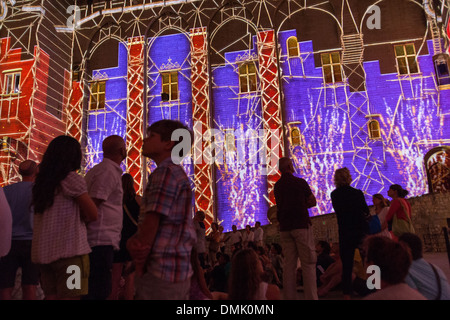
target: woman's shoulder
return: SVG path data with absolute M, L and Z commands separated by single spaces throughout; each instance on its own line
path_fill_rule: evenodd
M 343 186 L 338 188 L 337 188 L 331 192 L 331 196 L 333 197 L 340 196 L 338 197 L 347 196 L 353 196 L 357 194 L 360 195 L 360 194 L 364 195 L 364 193 L 359 189 L 357 189 L 351 186 Z
M 72 195 L 72 193 L 76 193 L 78 195 L 83 194 L 81 193 L 87 192 L 87 185 L 85 180 L 81 175 L 74 171 L 72 171 L 68 173 L 68 174 L 60 183 L 60 185 L 65 193 Z

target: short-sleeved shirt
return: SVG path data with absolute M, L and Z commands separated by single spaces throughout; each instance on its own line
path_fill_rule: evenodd
M 65 179 L 61 181 L 59 190 L 55 196 L 53 205 L 42 213 L 35 214 L 34 219 L 34 229 L 32 243 L 32 262 L 42 264 L 48 264 L 63 258 L 67 258 L 87 254 L 91 252 L 87 239 L 87 235 L 85 222 L 81 220 L 80 208 L 75 199 L 85 193 L 87 193 L 87 187 L 84 178 L 79 175 L 75 172 L 70 172 Z
M 33 183 L 29 181 L 24 181 L 15 183 L 3 188 L 10 207 L 13 218 L 12 240 L 32 240 L 33 230 L 33 218 L 34 212 L 31 204 Z
M 191 208 L 192 192 L 189 180 L 185 172 L 181 166 L 174 164 L 169 157 L 160 164 L 150 175 L 141 206 L 140 219 L 151 212 L 155 212 L 160 215 L 160 223 L 148 261 L 146 269 L 155 276 L 166 281 L 174 283 L 186 280 L 193 274 L 190 259 L 191 252 L 193 247 L 196 243 L 196 232 L 193 223 L 191 213 Z
M 98 207 L 98 219 L 88 224 L 88 240 L 91 247 L 98 246 L 104 246 L 112 245 L 115 250 L 119 250 L 119 246 L 123 224 L 123 191 L 121 178 L 122 174 L 122 170 L 120 166 L 110 159 L 104 158 L 101 162 L 88 171 L 85 177 L 87 183 L 89 196 L 103 201 Z
M 254 234 L 254 241 L 257 243 L 263 241 L 264 230 L 260 227 L 259 227 L 255 229 Z
M 237 232 L 231 232 L 229 240 L 230 244 L 233 245 L 236 243 L 241 242 L 243 237 L 240 231 L 235 231 Z
M 253 242 L 254 240 L 254 235 L 253 231 L 247 232 L 246 229 L 243 233 L 242 240 L 245 242 Z
M 435 266 L 437 272 L 439 276 L 439 280 L 437 279 L 432 267 L 425 259 L 422 258 L 412 261 L 407 277 L 405 279 L 405 283 L 409 285 L 412 288 L 417 290 L 429 300 L 435 300 L 438 296 L 438 285 L 437 281 L 440 281 L 441 285 L 441 293 L 440 300 L 450 300 L 450 285 L 444 273 L 440 268 Z
M 312 192 L 308 184 L 304 179 L 296 177 L 290 173 L 283 173 L 280 178 L 276 183 L 274 187 L 274 193 L 277 206 L 277 218 L 280 224 L 280 231 L 288 231 L 298 229 L 303 229 L 308 228 L 311 224 L 307 206 L 307 201 Z

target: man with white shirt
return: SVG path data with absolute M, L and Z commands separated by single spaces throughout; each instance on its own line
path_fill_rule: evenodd
M 245 229 L 243 234 L 242 237 L 243 246 L 244 248 L 248 248 L 250 243 L 254 243 L 254 234 L 252 230 L 251 229 L 250 225 L 246 225 L 246 229 Z
M 89 194 L 97 206 L 98 210 L 98 219 L 88 224 L 87 229 L 88 241 L 92 251 L 89 255 L 90 261 L 89 290 L 89 294 L 83 298 L 86 300 L 104 300 L 109 296 L 112 286 L 112 277 L 113 255 L 114 250 L 119 250 L 119 245 L 123 221 L 123 210 L 122 206 L 123 196 L 122 181 L 121 183 L 122 170 L 120 166 L 121 162 L 126 158 L 126 148 L 125 143 L 122 137 L 113 135 L 106 138 L 102 143 L 103 155 L 103 161 L 96 165 L 87 173 L 85 178 L 87 183 Z
M 232 225 L 232 231 L 229 235 L 227 239 L 225 240 L 231 248 L 230 250 L 230 254 L 236 249 L 241 247 L 243 238 L 241 232 L 237 230 L 237 226 L 236 225 Z
M 261 224 L 258 220 L 255 224 L 254 237 L 254 241 L 257 247 L 263 247 L 263 239 L 264 231 L 261 227 Z

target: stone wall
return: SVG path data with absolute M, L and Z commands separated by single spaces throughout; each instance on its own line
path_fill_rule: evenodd
M 427 194 L 413 198 L 408 199 L 412 208 L 412 219 L 416 232 L 421 238 L 424 244 L 424 251 L 429 252 L 443 252 L 447 251 L 443 229 L 443 227 L 447 227 L 450 220 L 450 192 L 445 193 Z M 325 240 L 331 242 L 338 242 L 338 231 L 336 215 L 333 213 L 314 217 L 312 219 L 314 234 L 316 240 Z M 278 225 L 275 223 L 263 227 L 265 232 L 265 242 L 279 242 Z

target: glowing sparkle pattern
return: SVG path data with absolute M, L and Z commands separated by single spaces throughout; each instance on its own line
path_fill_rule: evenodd
M 103 156 L 101 146 L 104 139 L 110 135 L 118 135 L 125 139 L 126 130 L 127 94 L 127 51 L 126 47 L 123 43 L 119 43 L 118 47 L 119 53 L 118 67 L 98 70 L 94 70 L 92 74 L 93 81 L 105 81 L 105 108 L 103 109 L 88 111 L 87 145 L 86 148 L 86 162 L 85 167 L 87 171 L 102 160 Z
M 345 82 L 323 85 L 322 68 L 315 68 L 313 56 L 313 43 L 309 41 L 300 43 L 300 58 L 287 58 L 285 41 L 289 36 L 296 35 L 294 30 L 279 35 L 282 51 L 281 65 L 283 77 L 283 86 L 286 97 L 286 113 L 285 126 L 290 127 L 299 127 L 303 144 L 293 145 L 290 137 L 289 151 L 297 166 L 297 173 L 309 182 L 318 200 L 318 206 L 310 211 L 312 215 L 323 214 L 333 211 L 329 194 L 334 190 L 333 177 L 335 169 L 345 166 L 349 168 L 354 179 L 352 185 L 364 191 L 366 195 L 368 204 L 372 203 L 371 196 L 376 193 L 381 193 L 386 196 L 390 184 L 398 183 L 411 192 L 409 196 L 417 196 L 429 192 L 424 164 L 424 155 L 433 147 L 449 143 L 449 127 L 443 125 L 443 119 L 439 115 L 439 109 L 449 109 L 444 107 L 442 98 L 449 96 L 447 91 L 437 89 L 432 61 L 433 51 L 432 41 L 427 41 L 429 54 L 417 57 L 421 73 L 416 75 L 380 74 L 378 61 L 364 63 L 367 91 L 350 101 L 349 85 Z M 370 139 L 367 130 L 367 122 L 372 117 L 380 122 L 381 139 Z M 354 105 L 360 106 L 367 115 L 361 116 Z
M 390 184 L 398 183 L 410 191 L 411 197 L 428 192 L 426 172 L 424 168 L 423 157 L 432 147 L 449 142 L 449 130 L 438 115 L 439 110 L 446 110 L 445 105 L 439 104 L 448 93 L 437 88 L 432 67 L 432 43 L 428 42 L 430 54 L 417 57 L 421 75 L 399 76 L 395 74 L 380 74 L 377 60 L 364 63 L 367 91 L 351 98 L 347 82 L 323 85 L 322 68 L 314 66 L 312 41 L 300 43 L 300 56 L 296 58 L 286 58 L 284 40 L 296 33 L 289 31 L 280 33 L 281 53 L 280 65 L 285 99 L 285 116 L 284 123 L 288 144 L 286 150 L 296 164 L 297 174 L 307 180 L 318 200 L 318 205 L 310 211 L 311 216 L 332 212 L 330 193 L 334 190 L 333 177 L 335 169 L 345 166 L 349 168 L 354 178 L 353 186 L 364 191 L 370 204 L 372 195 L 376 193 L 386 194 Z M 217 219 L 228 231 L 234 223 L 240 229 L 259 221 L 266 223 L 266 214 L 269 207 L 266 169 L 264 156 L 266 147 L 260 94 L 256 93 L 239 94 L 238 64 L 244 60 L 253 61 L 257 67 L 257 48 L 245 51 L 225 53 L 225 65 L 217 66 L 211 70 L 214 107 L 213 124 L 215 131 L 214 142 L 223 153 L 215 154 L 215 207 L 217 211 Z M 192 127 L 192 97 L 186 93 L 191 92 L 191 73 L 188 35 L 179 34 L 149 39 L 149 69 L 148 124 L 163 119 L 177 119 Z M 122 64 L 126 59 L 126 50 L 121 44 L 119 55 L 120 62 L 117 68 L 94 71 L 93 77 L 107 78 L 107 108 L 101 112 L 97 111 L 90 114 L 88 136 L 89 163 L 99 162 L 102 138 L 110 134 L 122 133 L 126 118 L 121 102 L 127 89 L 122 76 L 127 74 Z M 161 71 L 178 70 L 180 99 L 167 102 L 161 102 Z M 368 137 L 367 124 L 372 117 L 380 122 L 381 139 L 373 140 Z M 193 189 L 198 187 L 195 182 L 192 158 L 185 158 L 183 165 L 191 180 Z M 296 127 L 300 132 L 300 140 L 293 143 L 290 133 Z M 113 79 L 120 80 L 115 86 L 116 90 L 109 90 Z M 363 113 L 355 112 L 356 106 L 368 109 Z M 227 132 L 232 132 L 234 141 L 227 141 Z M 174 41 L 180 44 L 176 49 L 170 44 Z M 390 89 L 380 92 L 384 85 Z M 206 134 L 204 139 L 213 141 Z
M 256 46 L 254 41 L 253 48 L 246 51 L 231 52 L 225 53 L 225 65 L 212 69 L 214 112 L 213 116 L 215 128 L 220 132 L 225 133 L 231 130 L 234 134 L 236 148 L 242 148 L 235 152 L 230 150 L 225 142 L 224 152 L 222 164 L 216 161 L 217 217 L 226 230 L 231 230 L 231 225 L 236 225 L 238 229 L 243 228 L 248 224 L 253 226 L 255 221 L 259 221 L 263 224 L 267 223 L 267 201 L 264 197 L 267 193 L 267 184 L 266 169 L 262 164 L 260 155 L 261 151 L 264 157 L 265 148 L 261 140 L 260 130 L 264 129 L 263 125 L 260 95 L 256 92 L 240 93 L 238 65 L 244 61 L 254 63 L 258 66 Z

